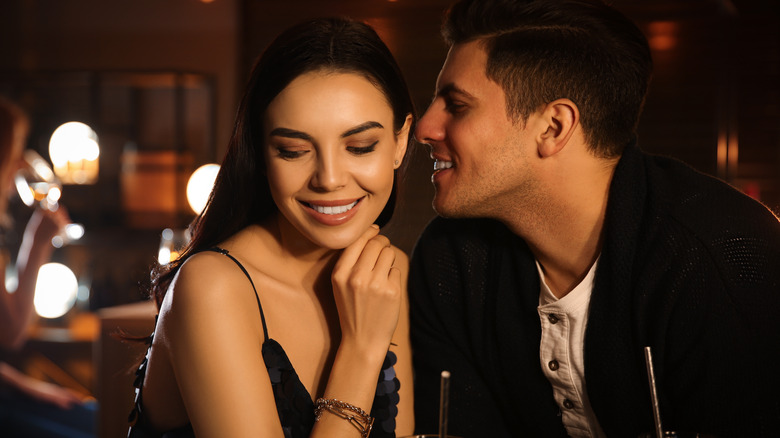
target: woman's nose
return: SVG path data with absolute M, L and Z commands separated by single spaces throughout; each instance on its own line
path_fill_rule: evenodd
M 336 154 L 330 153 L 321 153 L 318 157 L 315 171 L 312 180 L 312 186 L 316 189 L 323 191 L 334 191 L 346 185 L 347 173 L 345 163 Z

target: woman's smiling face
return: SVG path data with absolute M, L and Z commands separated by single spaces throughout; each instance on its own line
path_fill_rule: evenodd
M 268 180 L 272 196 L 280 212 L 279 221 L 289 223 L 302 235 L 319 247 L 341 249 L 353 242 L 376 220 L 390 197 L 394 181 L 394 173 L 405 153 L 411 116 L 397 136 L 393 129 L 393 111 L 384 94 L 362 75 L 351 73 L 315 71 L 298 76 L 269 104 L 264 117 L 265 148 Z

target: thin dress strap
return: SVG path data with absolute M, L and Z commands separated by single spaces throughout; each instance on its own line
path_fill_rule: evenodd
M 266 341 L 269 339 L 268 332 L 264 315 L 263 309 L 257 291 L 253 282 L 249 274 L 242 264 L 233 256 L 229 254 L 228 250 L 223 249 L 218 247 L 213 247 L 206 250 L 210 251 L 217 252 L 227 256 L 229 258 L 239 267 L 248 279 L 254 291 L 260 313 L 261 317 L 262 324 L 264 332 L 264 336 Z

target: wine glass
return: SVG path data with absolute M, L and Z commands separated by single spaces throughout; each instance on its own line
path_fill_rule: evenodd
M 37 152 L 28 149 L 24 151 L 23 156 L 24 165 L 16 173 L 14 181 L 19 196 L 24 204 L 30 207 L 38 206 L 55 212 L 59 207 L 58 202 L 62 193 L 62 184 L 53 171 L 51 167 Z M 85 232 L 82 224 L 70 223 L 65 226 L 62 233 L 52 238 L 52 245 L 58 248 L 66 244 L 81 238 Z

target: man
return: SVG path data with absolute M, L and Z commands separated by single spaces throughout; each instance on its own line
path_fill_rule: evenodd
M 412 337 L 415 360 L 416 417 L 419 433 L 437 430 L 440 371 L 450 370 L 449 433 L 465 437 L 525 436 L 530 437 L 587 436 L 634 437 L 654 432 L 654 418 L 643 347 L 651 346 L 663 429 L 684 433 L 724 436 L 768 436 L 777 434 L 780 412 L 780 222 L 767 208 L 728 186 L 673 160 L 648 155 L 637 147 L 635 130 L 650 78 L 651 62 L 647 41 L 637 27 L 615 10 L 589 0 L 464 0 L 451 8 L 442 31 L 451 48 L 438 78 L 435 98 L 415 129 L 418 141 L 429 144 L 434 161 L 435 209 L 440 216 L 429 224 L 414 250 L 410 280 Z

